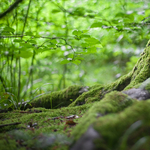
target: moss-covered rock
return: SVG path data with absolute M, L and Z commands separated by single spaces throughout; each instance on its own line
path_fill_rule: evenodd
M 109 114 L 116 113 L 117 113 L 124 110 L 124 108 L 128 107 L 130 105 L 135 101 L 131 99 L 127 96 L 127 95 L 117 91 L 115 91 L 110 93 L 105 95 L 105 96 L 101 101 L 97 102 L 94 103 L 90 108 L 84 115 L 82 118 L 82 120 L 80 120 L 79 125 L 76 126 L 74 132 L 73 130 L 73 134 L 76 140 L 77 139 L 88 129 L 88 128 L 97 118 L 105 116 Z M 79 131 L 81 132 L 78 132 Z
M 145 101 L 135 102 L 134 103 L 134 104 L 125 109 L 116 113 L 109 113 L 106 115 L 101 115 L 98 118 L 96 113 L 103 111 L 102 110 L 100 106 L 98 111 L 98 109 L 94 109 L 93 105 L 87 113 L 83 120 L 78 125 L 73 132 L 73 134 L 78 140 L 71 148 L 71 150 L 76 150 L 73 148 L 77 147 L 81 150 L 84 150 L 86 147 L 83 146 L 83 140 L 86 144 L 86 140 L 90 138 L 87 134 L 91 128 L 99 135 L 95 139 L 91 139 L 94 144 L 95 142 L 94 147 L 93 146 L 90 150 L 100 149 L 105 150 L 122 150 L 139 149 L 149 150 L 150 134 L 150 112 L 149 114 L 150 106 L 150 100 Z M 81 129 L 83 131 L 84 129 L 84 134 L 80 133 Z M 93 114 L 91 113 L 95 113 L 95 115 Z M 90 118 L 88 117 L 92 117 L 92 119 Z
M 149 135 L 150 133 L 150 125 L 149 127 L 150 121 L 149 122 L 150 118 L 149 112 L 150 106 L 150 101 L 146 101 L 146 102 L 141 101 L 141 102 L 136 103 L 123 111 L 120 113 L 110 114 L 106 116 L 102 117 L 99 118 L 92 123 L 93 128 L 100 136 L 99 140 L 94 142 L 98 142 L 99 143 L 95 144 L 97 149 L 116 149 L 118 150 L 123 149 L 127 150 L 132 148 L 138 146 L 137 148 L 142 150 L 143 149 L 149 149 L 149 145 L 150 139 Z M 143 138 L 143 142 L 141 144 L 140 142 Z M 90 125 L 89 128 L 91 128 Z

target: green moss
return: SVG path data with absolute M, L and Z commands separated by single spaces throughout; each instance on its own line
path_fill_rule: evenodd
M 79 91 L 83 88 L 83 86 L 79 86 L 75 85 L 73 86 L 71 86 L 61 91 L 52 92 L 52 93 L 44 95 L 40 97 L 35 99 L 28 104 L 25 108 L 37 107 L 52 108 L 56 108 L 64 106 L 67 106 L 73 101 L 80 95 Z
M 105 89 L 103 90 L 108 91 L 114 91 L 112 90 L 122 91 L 126 86 L 130 84 L 131 80 L 132 72 L 128 73 L 127 75 L 125 75 L 117 80 L 113 83 L 106 85 Z
M 6 137 L 4 138 L 0 138 L 0 149 L 3 150 L 15 150 L 16 149 L 17 150 L 17 145 L 16 141 L 11 139 L 8 137 L 9 138 Z M 25 150 L 25 148 L 21 149 L 19 150 Z M 8 143 L 8 141 L 9 141 L 9 142 Z M 7 145 L 7 146 L 6 147 L 6 145 Z
M 93 87 L 87 92 L 84 93 L 77 98 L 74 102 L 69 105 L 69 107 L 76 106 L 77 105 L 81 105 L 85 103 L 90 103 L 91 99 L 93 99 L 93 97 L 96 101 L 99 100 L 100 100 L 100 92 L 103 88 L 103 86 L 102 85 L 98 85 L 100 86 Z
M 129 89 L 134 87 L 138 84 L 143 82 L 144 81 L 148 78 L 150 77 L 150 63 L 149 65 L 150 59 L 150 48 L 149 43 L 150 45 L 150 40 L 149 40 L 143 53 L 142 53 L 140 58 L 133 69 L 132 72 L 131 82 L 130 83 L 125 89 Z
M 138 102 L 126 109 L 120 113 L 115 114 L 111 114 L 100 118 L 96 120 L 93 124 L 94 129 L 99 132 L 99 133 L 102 137 L 101 141 L 99 141 L 99 145 L 98 148 L 101 149 L 105 142 L 105 147 L 112 149 L 121 149 L 121 147 L 126 146 L 125 150 L 126 149 L 130 149 L 140 138 L 149 136 L 150 132 L 149 128 L 150 120 L 150 112 L 149 114 L 150 106 L 150 100 L 148 101 L 142 101 Z M 145 147 L 148 144 L 149 140 L 144 143 Z
M 78 123 L 81 118 L 82 120 L 82 115 L 90 108 L 90 104 L 85 104 L 85 105 L 74 107 L 66 107 L 58 109 L 54 109 L 36 108 L 28 109 L 25 111 L 18 110 L 5 113 L 2 113 L 3 117 L 3 120 L 1 117 L 0 122 L 1 125 L 13 123 L 18 122 L 22 123 L 18 125 L 13 125 L 0 128 L 0 139 L 4 139 L 5 136 L 9 137 L 10 136 L 10 132 L 8 131 L 18 131 L 23 137 L 27 134 L 28 138 L 23 140 L 25 142 L 31 142 L 31 148 L 34 144 L 37 145 L 36 143 L 32 143 L 35 141 L 32 141 L 33 138 L 42 134 L 52 134 L 52 135 L 56 133 L 59 134 L 57 135 L 62 134 L 67 137 L 71 132 L 74 127 L 74 126 L 68 127 L 70 126 L 66 124 L 67 119 L 65 118 L 71 115 L 76 115 L 80 118 L 73 119 L 75 123 Z M 17 145 L 17 141 L 14 142 L 14 137 L 13 135 L 12 139 L 7 138 L 8 142 L 12 143 L 13 145 Z M 60 148 L 60 143 L 55 147 L 58 147 L 58 149 L 67 149 L 65 144 L 61 145 L 61 147 Z M 3 147 L 9 147 L 5 140 L 4 140 L 0 142 Z M 31 123 L 32 125 L 37 124 L 36 126 L 31 126 L 30 127 Z M 17 148 L 13 148 L 15 149 L 19 149 L 18 146 Z M 37 112 L 39 113 L 34 113 Z
M 58 117 L 64 117 L 72 115 L 76 115 L 80 116 L 84 114 L 84 113 L 90 106 L 90 104 L 86 104 L 86 105 L 75 107 L 66 107 L 58 109 L 52 109 L 36 108 L 32 108 L 29 112 L 28 108 L 26 111 L 14 111 L 6 113 L 2 113 L 3 117 L 4 118 L 0 120 L 0 124 L 7 124 L 15 122 L 21 122 L 21 124 L 19 125 L 17 125 L 18 128 L 22 127 L 26 128 L 30 122 L 35 123 L 37 123 L 39 127 L 36 131 L 36 132 L 40 132 L 39 133 L 44 130 L 46 131 L 47 129 L 47 126 L 49 126 L 48 128 L 52 131 L 53 129 L 58 128 L 64 127 L 65 122 L 57 126 L 57 123 L 60 123 L 60 121 L 59 119 L 55 119 L 55 121 L 51 118 Z M 16 128 L 16 126 L 7 126 L 8 127 L 2 127 L 0 131 L 3 132 L 10 130 L 14 128 Z M 43 112 L 35 113 L 34 112 L 35 110 L 39 111 L 40 110 Z M 42 126 L 43 126 L 43 128 L 39 128 Z M 51 124 L 50 127 L 49 124 L 50 124 Z M 29 113 L 32 112 L 34 113 Z M 54 123 L 56 124 L 53 124 Z
M 106 95 L 105 95 L 104 99 L 98 102 L 95 102 L 92 106 L 85 114 L 82 119 L 83 120 L 79 120 L 79 125 L 77 125 L 73 131 L 73 136 L 74 134 L 75 139 L 79 138 L 95 120 L 97 120 L 97 118 L 104 116 L 111 113 L 116 113 L 123 110 L 125 108 L 133 103 L 133 101 L 132 100 L 128 98 L 128 96 L 120 92 L 115 91 L 110 93 Z M 81 132 L 78 132 L 79 131 Z

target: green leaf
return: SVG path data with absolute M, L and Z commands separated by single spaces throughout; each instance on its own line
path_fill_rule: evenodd
M 21 42 L 25 42 L 21 39 L 14 39 L 13 42 L 20 43 Z
M 87 49 L 88 50 L 87 54 L 96 53 L 97 51 L 96 47 L 92 47 Z
M 28 40 L 28 42 L 33 44 L 37 44 L 38 43 L 34 40 Z
M 120 12 L 116 14 L 115 17 L 124 17 L 125 15 L 125 13 Z
M 100 44 L 96 44 L 95 47 L 98 48 L 102 48 L 104 47 Z
M 33 56 L 33 53 L 31 51 L 23 50 L 25 51 L 21 51 L 19 56 L 23 58 L 28 58 Z
M 98 23 L 93 23 L 90 28 L 93 28 L 102 27 L 103 23 L 101 22 L 96 22 Z
M 90 45 L 87 43 L 82 43 L 81 46 L 84 47 L 88 47 Z
M 73 63 L 77 65 L 78 65 L 82 62 L 79 60 L 75 60 L 71 62 Z
M 5 31 L 9 32 L 13 32 L 16 31 L 12 28 L 10 27 L 6 27 L 2 30 Z
M 66 60 L 64 60 L 59 63 L 63 64 L 67 64 L 71 62 L 70 61 L 65 59 Z
M 82 57 L 76 57 L 77 60 L 84 60 L 84 58 Z
M 75 10 L 73 12 L 74 15 L 80 16 L 84 16 L 85 12 L 85 8 L 83 7 L 79 7 L 75 8 Z
M 33 48 L 33 46 L 29 43 L 20 43 L 20 47 L 21 46 L 25 48 Z
M 79 36 L 83 33 L 81 31 L 75 30 L 71 33 L 74 35 Z
M 59 9 L 54 9 L 53 8 L 52 13 L 58 13 L 62 11 Z
M 129 20 L 133 22 L 134 20 L 134 18 L 135 14 L 134 13 L 130 14 L 126 15 L 126 16 Z
M 41 36 L 37 34 L 33 37 L 40 38 Z
M 0 48 L 1 50 L 5 48 L 4 47 L 3 45 L 0 45 Z
M 99 44 L 100 42 L 98 39 L 94 38 L 87 38 L 83 40 L 91 45 Z
M 112 22 L 110 23 L 117 24 L 119 23 L 119 19 L 114 19 L 110 21 Z
M 90 36 L 91 35 L 84 34 L 80 36 L 82 37 L 80 38 L 89 38 Z
M 78 35 L 78 32 L 79 31 L 75 30 L 71 33 L 74 35 Z
M 90 30 L 82 30 L 82 33 L 86 33 Z
M 26 32 L 25 35 L 29 36 L 33 36 L 33 32 Z
M 74 56 L 74 54 L 69 54 L 68 56 L 69 58 L 73 58 Z
M 55 45 L 56 43 L 57 45 L 57 40 L 56 39 L 52 39 L 50 42 Z
M 50 48 L 46 47 L 42 48 L 41 47 L 41 52 L 50 51 Z

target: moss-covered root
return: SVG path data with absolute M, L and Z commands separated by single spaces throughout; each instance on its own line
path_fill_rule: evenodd
M 140 58 L 134 67 L 131 72 L 126 75 L 125 75 L 116 81 L 110 84 L 106 85 L 103 91 L 110 91 L 114 90 L 121 91 L 125 89 L 129 89 L 135 87 L 143 82 L 150 77 L 150 62 L 149 64 L 150 60 L 150 40 L 149 40 L 143 53 L 142 53 Z
M 25 108 L 37 107 L 52 108 L 56 108 L 64 106 L 67 106 L 73 101 L 81 94 L 83 93 L 79 91 L 82 91 L 83 86 L 79 86 L 75 85 L 73 86 L 71 86 L 65 89 L 60 91 L 56 91 L 49 94 L 43 95 L 40 97 L 35 99 L 25 106 Z
M 79 105 L 86 103 L 90 103 L 94 101 L 98 101 L 102 99 L 104 96 L 106 94 L 110 92 L 115 90 L 120 91 L 124 90 L 125 89 L 129 89 L 135 87 L 143 82 L 148 78 L 150 77 L 150 41 L 149 41 L 143 53 L 138 61 L 131 72 L 130 72 L 126 75 L 125 75 L 116 81 L 112 83 L 105 86 L 97 86 L 92 88 L 87 92 L 78 97 L 74 102 L 70 104 L 70 106 L 74 106 Z
M 100 85 L 94 86 L 89 88 L 89 91 L 84 93 L 77 98 L 74 102 L 69 105 L 69 107 L 81 105 L 87 103 L 91 103 L 95 101 L 99 101 L 106 95 L 104 94 L 110 93 L 110 92 L 115 90 L 120 91 L 122 90 L 130 83 L 131 79 L 132 72 L 130 72 L 130 73 L 124 76 L 118 80 L 113 83 L 109 84 L 105 86 Z
M 80 139 L 71 147 L 71 150 L 74 150 L 75 147 L 78 147 L 78 149 L 82 150 L 83 146 L 84 146 L 83 143 L 86 143 L 87 140 L 91 140 L 90 136 L 88 136 L 89 129 L 90 131 L 91 129 L 94 134 L 93 138 L 94 148 L 92 149 L 97 150 L 101 149 L 104 150 L 138 150 L 149 150 L 150 136 L 150 100 L 146 100 L 148 101 L 140 101 L 136 102 L 132 105 L 121 112 L 117 113 L 112 113 L 104 116 L 98 117 L 95 119 L 92 118 L 96 118 L 96 112 L 101 112 L 101 110 L 105 111 L 104 107 L 105 108 L 109 106 L 109 111 L 110 109 L 112 104 L 108 103 L 105 107 L 105 105 L 100 107 L 100 102 L 99 105 L 99 110 L 95 105 L 92 110 L 92 107 L 90 110 L 86 115 L 82 121 L 75 129 L 73 133 L 75 137 Z M 80 130 L 84 130 L 84 134 L 83 135 L 78 131 L 82 131 Z M 93 110 L 95 108 L 97 111 Z M 85 132 L 85 128 L 86 126 L 86 130 Z M 89 122 L 90 119 L 90 124 Z
M 134 67 L 132 71 L 132 75 L 130 84 L 125 88 L 128 89 L 135 87 L 138 84 L 143 82 L 150 77 L 150 40 L 149 40 L 143 53 L 142 53 L 140 58 Z
M 133 100 L 129 99 L 128 96 L 120 92 L 114 91 L 106 95 L 105 96 L 101 101 L 97 102 L 95 102 L 91 108 L 86 112 L 80 121 L 79 125 L 76 126 L 74 131 L 73 132 L 74 137 L 75 135 L 75 139 L 78 139 L 87 129 L 97 118 L 104 116 L 110 113 L 115 113 L 121 111 L 125 108 L 133 103 Z
M 93 128 L 100 134 L 102 138 L 101 139 L 97 145 L 98 149 L 100 149 L 104 148 L 104 150 L 108 149 L 113 149 L 120 150 L 124 149 L 125 150 L 135 149 L 142 150 L 148 150 L 150 149 L 149 145 L 150 141 L 150 112 L 150 100 L 146 101 L 141 101 L 136 103 L 119 114 L 111 115 L 105 116 L 107 117 L 100 118 L 93 123 Z
M 94 86 L 90 88 L 89 87 L 89 91 L 84 93 L 78 97 L 75 101 L 70 104 L 69 107 L 81 105 L 86 103 L 90 103 L 94 101 L 99 101 L 100 99 L 100 92 L 103 88 L 103 86 L 101 85 L 96 85 L 98 86 Z

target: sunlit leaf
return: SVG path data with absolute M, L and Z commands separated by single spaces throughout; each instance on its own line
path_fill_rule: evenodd
M 83 33 L 81 31 L 75 30 L 71 33 L 74 35 L 79 36 Z
M 94 45 L 95 44 L 99 44 L 100 42 L 98 39 L 94 38 L 88 38 L 84 39 L 84 41 L 90 44 Z
M 84 60 L 84 58 L 82 57 L 76 57 L 76 59 L 80 60 Z
M 57 44 L 57 40 L 56 39 L 52 39 L 50 42 L 53 44 Z
M 78 32 L 79 31 L 75 30 L 71 33 L 74 35 L 78 35 Z
M 95 47 L 99 48 L 103 48 L 104 47 L 100 44 L 96 44 Z
M 94 47 L 86 49 L 88 50 L 87 53 L 88 54 L 92 53 L 96 53 L 97 51 L 96 47 Z
M 90 30 L 82 30 L 83 33 L 86 33 Z
M 27 58 L 32 57 L 33 53 L 30 51 L 21 51 L 20 53 L 20 57 L 25 58 Z
M 90 28 L 93 28 L 102 27 L 103 23 L 101 22 L 96 22 L 98 23 L 93 23 Z
M 64 60 L 59 63 L 63 64 L 67 64 L 71 62 L 68 60 Z
M 82 62 L 79 60 L 75 60 L 71 62 L 73 63 L 77 65 L 78 65 Z

